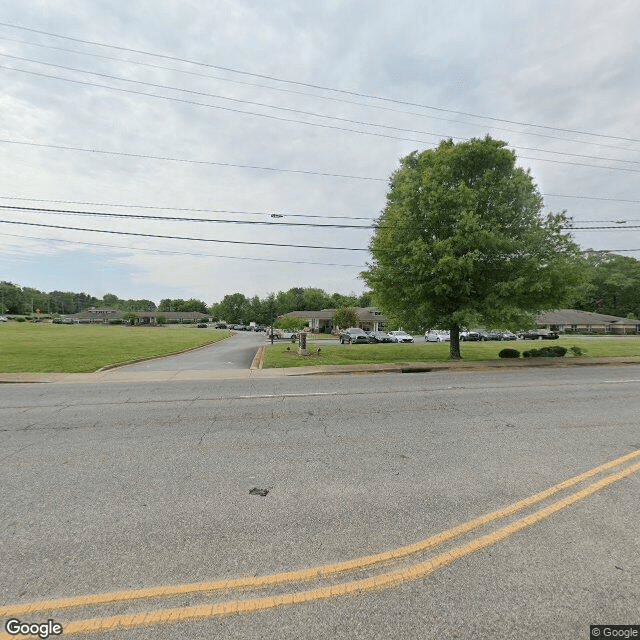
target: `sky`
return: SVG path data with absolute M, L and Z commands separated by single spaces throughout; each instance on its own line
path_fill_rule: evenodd
M 372 231 L 369 227 L 384 207 L 389 177 L 406 154 L 434 147 L 446 137 L 458 141 L 488 135 L 504 140 L 518 155 L 518 165 L 529 169 L 544 198 L 545 211 L 566 211 L 574 220 L 573 238 L 584 249 L 613 250 L 640 260 L 640 135 L 640 3 L 630 1 L 544 0 L 537 2 L 399 0 L 281 0 L 275 4 L 245 0 L 138 0 L 35 0 L 28 3 L 0 0 L 0 279 L 45 291 L 60 290 L 138 299 L 197 298 L 211 304 L 234 292 L 261 296 L 298 286 L 359 294 L 366 288 L 359 276 L 369 258 L 367 247 Z

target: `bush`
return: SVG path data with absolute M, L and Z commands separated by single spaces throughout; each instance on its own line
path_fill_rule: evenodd
M 566 347 L 558 346 L 551 347 L 543 347 L 539 349 L 533 349 L 523 352 L 522 356 L 526 358 L 533 357 L 564 357 L 567 351 Z
M 573 355 L 578 357 L 583 356 L 586 354 L 586 350 L 577 346 L 572 346 L 571 345 L 570 350 L 573 354 Z
M 14 320 L 17 322 L 24 322 L 27 320 L 24 317 L 19 316 L 14 318 Z
M 498 354 L 499 358 L 519 358 L 520 356 L 520 352 L 516 349 L 510 348 L 506 348 L 501 350 Z

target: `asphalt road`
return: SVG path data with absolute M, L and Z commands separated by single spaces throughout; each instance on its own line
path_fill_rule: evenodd
M 1 556 L 0 603 L 13 604 L 117 592 L 102 604 L 75 601 L 68 609 L 49 603 L 45 609 L 15 614 L 23 621 L 60 621 L 68 637 L 112 639 L 343 638 L 358 639 L 589 638 L 589 624 L 640 624 L 640 543 L 638 505 L 640 490 L 640 366 L 488 372 L 399 374 L 122 384 L 17 384 L 0 386 Z M 392 558 L 362 558 L 423 541 L 471 520 L 515 504 L 511 510 Z M 138 599 L 125 590 L 235 579 L 247 580 L 198 592 L 184 587 Z M 120 629 L 73 634 L 73 621 L 95 619 L 99 627 L 121 613 Z M 563 486 L 554 485 L 611 461 L 620 462 Z M 322 573 L 279 574 L 323 565 Z M 554 491 L 520 506 L 516 503 L 555 486 Z M 227 603 L 234 615 L 221 615 L 212 603 Z M 278 574 L 271 583 L 257 584 L 255 577 Z M 335 563 L 356 559 L 348 571 Z M 265 497 L 249 493 L 252 488 L 269 490 Z
M 252 332 L 239 332 L 234 335 L 212 345 L 180 354 L 146 361 L 127 366 L 126 371 L 171 371 L 225 369 L 249 369 L 258 347 L 266 343 L 265 334 Z

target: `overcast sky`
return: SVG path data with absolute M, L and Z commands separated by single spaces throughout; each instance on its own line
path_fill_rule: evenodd
M 574 239 L 584 248 L 618 250 L 640 259 L 640 210 L 640 3 L 633 1 L 552 0 L 532 2 L 400 0 L 196 1 L 186 0 L 43 0 L 24 3 L 0 0 L 0 150 L 2 154 L 0 177 L 0 279 L 47 291 L 56 289 L 132 298 L 196 297 L 210 304 L 235 291 L 261 296 L 296 286 L 317 286 L 331 292 L 360 293 L 365 286 L 358 276 L 366 261 L 370 230 L 136 219 L 19 211 L 5 206 L 255 222 L 368 225 L 384 206 L 388 178 L 405 154 L 437 145 L 442 138 L 463 139 L 488 134 L 507 141 L 537 182 L 549 211 L 567 210 L 578 226 L 627 226 L 623 229 L 574 231 Z M 13 224 L 6 221 L 209 240 L 179 240 Z M 215 242 L 211 240 L 350 248 L 329 250 Z

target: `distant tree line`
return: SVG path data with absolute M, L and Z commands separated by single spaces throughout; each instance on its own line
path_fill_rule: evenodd
M 55 291 L 45 292 L 29 287 L 20 287 L 10 282 L 2 281 L 0 285 L 0 314 L 21 314 L 28 315 L 34 313 L 39 309 L 42 314 L 70 314 L 79 312 L 91 307 L 99 307 L 115 309 L 125 311 L 156 311 L 156 305 L 153 301 L 144 299 L 132 299 L 124 300 L 113 294 L 107 294 L 101 299 L 83 292 Z
M 336 293 L 330 294 L 319 288 L 310 288 L 296 287 L 288 290 L 270 294 L 264 298 L 260 298 L 256 295 L 250 298 L 241 293 L 228 294 L 219 302 L 214 304 L 209 308 L 209 312 L 214 319 L 223 320 L 230 323 L 241 323 L 256 322 L 257 324 L 268 325 L 279 316 L 297 310 L 317 311 L 327 308 L 352 307 L 366 307 L 374 305 L 369 291 L 358 296 L 354 294 L 346 295 Z
M 121 299 L 112 293 L 99 298 L 84 293 L 56 291 L 44 292 L 28 287 L 21 287 L 3 280 L 0 284 L 0 314 L 30 314 L 38 309 L 44 314 L 67 314 L 76 313 L 91 307 L 118 309 L 125 312 L 136 311 L 196 311 L 210 314 L 214 319 L 234 323 L 254 322 L 266 325 L 279 316 L 291 311 L 304 310 L 316 311 L 327 308 L 354 307 L 367 307 L 375 305 L 371 292 L 366 292 L 361 295 L 330 294 L 319 288 L 307 287 L 296 287 L 260 298 L 256 295 L 249 298 L 241 293 L 228 294 L 220 301 L 208 307 L 204 301 L 193 299 L 163 299 L 157 307 L 153 301 L 145 299 Z M 629 318 L 640 318 L 640 260 L 631 257 L 603 251 L 586 251 L 584 258 L 585 268 L 588 276 L 585 284 L 576 291 L 571 308 Z

